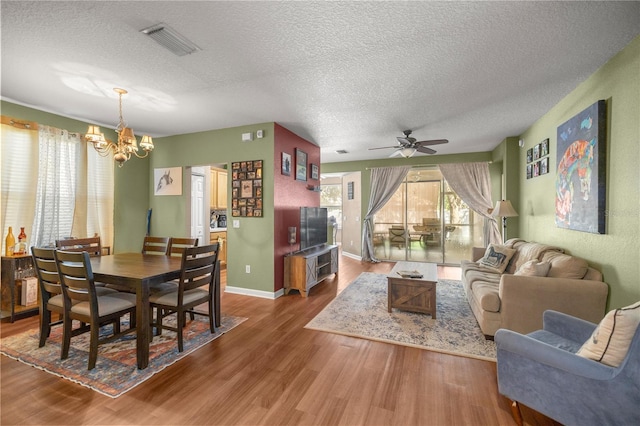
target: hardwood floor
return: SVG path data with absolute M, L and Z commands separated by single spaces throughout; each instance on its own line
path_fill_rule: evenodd
M 385 273 L 391 270 L 392 263 L 369 264 L 341 256 L 340 273 L 312 289 L 308 298 L 302 298 L 297 292 L 272 300 L 223 293 L 222 308 L 224 314 L 247 317 L 247 321 L 235 329 L 161 372 L 119 398 L 113 399 L 0 355 L 1 380 L 0 391 L 1 424 L 123 424 L 328 425 L 447 425 L 458 424 L 481 425 L 513 425 L 509 402 L 498 394 L 495 363 L 441 354 L 419 349 L 376 342 L 305 329 L 304 325 L 363 271 Z M 3 323 L 0 330 L 4 337 L 37 326 L 37 316 L 11 324 Z M 523 407 L 524 423 L 532 425 L 547 425 L 555 422 Z M 459 279 L 459 268 L 439 268 L 440 278 Z

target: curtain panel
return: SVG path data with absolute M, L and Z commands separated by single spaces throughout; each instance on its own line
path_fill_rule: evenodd
M 374 233 L 374 225 L 373 220 L 375 215 L 390 199 L 407 176 L 411 166 L 401 166 L 399 167 L 393 167 L 373 168 L 371 171 L 371 190 L 369 204 L 367 212 L 363 222 L 362 257 L 363 260 L 374 262 L 379 262 L 374 253 L 373 237 Z
M 484 235 L 484 240 L 485 246 L 491 243 L 502 244 L 502 239 L 498 224 L 495 218 L 489 214 L 489 209 L 493 208 L 493 203 L 491 195 L 491 186 L 489 168 L 487 162 L 481 162 L 477 163 L 462 163 L 440 164 L 439 167 L 443 176 L 455 193 L 476 213 L 485 218 Z

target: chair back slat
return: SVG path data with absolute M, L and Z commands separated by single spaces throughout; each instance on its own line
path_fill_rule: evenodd
M 67 298 L 73 301 L 89 301 L 92 306 L 92 311 L 97 312 L 97 298 L 95 288 L 95 284 L 90 262 L 89 254 L 86 252 L 74 252 L 55 250 L 55 256 L 63 292 Z
M 81 252 L 86 251 L 92 257 L 102 256 L 102 251 L 101 240 L 99 236 L 95 237 L 85 238 L 73 238 L 56 240 L 56 249 L 71 252 Z
M 212 288 L 219 251 L 219 243 L 185 249 L 182 256 L 182 270 L 179 285 L 179 293 L 207 285 Z
M 142 254 L 146 254 L 169 255 L 170 237 L 161 237 L 145 236 L 142 249 Z
M 183 252 L 186 248 L 190 248 L 197 247 L 198 243 L 198 238 L 179 238 L 171 237 L 169 243 L 168 254 L 171 256 L 175 256 L 179 257 L 182 256 Z
M 54 294 L 61 294 L 62 290 L 59 279 L 59 276 L 55 260 L 54 253 L 55 249 L 51 248 L 43 248 L 31 247 L 31 251 L 34 265 L 35 265 L 36 273 L 39 283 L 41 292 L 44 291 Z

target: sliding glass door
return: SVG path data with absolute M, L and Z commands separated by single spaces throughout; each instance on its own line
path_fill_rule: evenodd
M 460 259 L 471 259 L 471 248 L 475 245 L 481 245 L 484 219 L 474 213 L 450 188 L 437 168 L 410 170 L 405 181 L 386 205 L 375 215 L 374 240 L 375 255 L 381 260 L 404 260 L 446 264 L 459 264 Z

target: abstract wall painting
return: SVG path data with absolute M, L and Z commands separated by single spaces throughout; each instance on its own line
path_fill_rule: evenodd
M 593 233 L 604 234 L 606 230 L 605 216 L 606 196 L 606 103 L 601 99 L 557 128 L 557 165 L 555 211 L 556 209 L 556 225 L 562 228 Z

